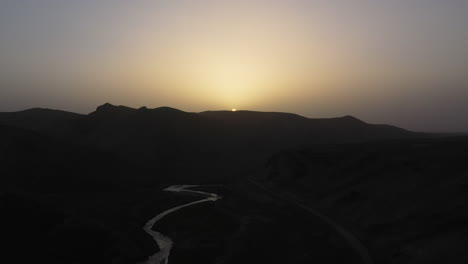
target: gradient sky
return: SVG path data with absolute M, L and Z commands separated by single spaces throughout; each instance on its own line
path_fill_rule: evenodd
M 132 0 L 0 0 L 0 111 L 12 111 L 35 107 L 44 107 L 89 113 L 98 105 L 107 102 L 137 107 L 145 105 L 151 107 L 166 105 L 189 111 L 197 111 L 234 108 L 241 109 L 294 112 L 309 117 L 331 117 L 351 114 L 370 123 L 388 123 L 419 131 L 468 131 L 468 0 L 283 0 L 236 0 Z

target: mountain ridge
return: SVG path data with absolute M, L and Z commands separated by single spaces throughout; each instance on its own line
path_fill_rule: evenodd
M 237 115 L 253 115 L 258 116 L 262 115 L 266 116 L 268 115 L 278 117 L 285 117 L 317 121 L 332 120 L 345 120 L 351 122 L 357 122 L 366 124 L 370 124 L 352 115 L 348 115 L 333 117 L 323 117 L 319 118 L 315 117 L 306 117 L 298 114 L 286 112 L 266 111 L 238 110 L 234 112 L 229 110 L 208 110 L 200 112 L 188 112 L 175 108 L 164 106 L 153 108 L 148 108 L 145 106 L 138 108 L 134 108 L 121 105 L 114 105 L 109 103 L 105 103 L 97 107 L 96 110 L 88 114 L 81 114 L 68 111 L 46 108 L 37 107 L 18 111 L 4 112 L 0 112 L 0 122 L 8 121 L 7 116 L 34 116 L 38 118 L 44 118 L 44 115 L 48 114 L 50 116 L 60 116 L 71 118 L 83 117 L 106 113 L 107 114 L 115 114 L 127 112 L 127 113 L 150 112 L 182 113 L 189 114 L 194 114 L 204 116 L 227 118 Z M 373 124 L 371 125 L 388 126 L 394 126 L 387 124 Z
M 349 115 L 335 118 L 309 118 L 292 113 L 245 111 L 207 111 L 199 113 L 192 113 L 165 106 L 151 109 L 144 107 L 138 109 L 124 106 L 117 106 L 107 103 L 96 108 L 94 112 L 87 115 L 82 115 L 45 109 L 25 111 L 13 113 L 0 113 L 0 124 L 27 129 L 75 143 L 96 147 L 105 151 L 117 152 L 129 158 L 142 156 L 144 160 L 153 161 L 170 156 L 188 157 L 204 152 L 216 152 L 220 153 L 254 151 L 269 152 L 281 149 L 320 143 L 345 142 L 353 142 L 415 137 L 421 135 L 394 126 L 369 124 Z M 31 115 L 31 111 L 41 114 Z

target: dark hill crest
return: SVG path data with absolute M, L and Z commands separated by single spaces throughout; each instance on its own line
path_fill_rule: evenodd
M 136 110 L 136 109 L 124 106 L 116 106 L 109 103 L 106 103 L 102 105 L 97 107 L 95 112 L 94 112 L 89 115 L 98 114 L 109 114 L 122 113 L 127 112 L 125 113 L 131 112 Z
M 198 113 L 192 113 L 165 106 L 151 109 L 146 107 L 134 108 L 107 103 L 97 107 L 96 111 L 88 115 L 83 115 L 44 109 L 34 109 L 13 113 L 0 113 L 0 124 L 19 127 L 58 137 L 62 139 L 98 147 L 105 150 L 122 152 L 126 155 L 161 155 L 169 153 L 192 153 L 202 151 L 227 151 L 232 148 L 248 150 L 252 148 L 270 150 L 321 143 L 377 140 L 415 137 L 420 135 L 400 128 L 389 126 L 368 124 L 352 116 L 347 116 L 332 118 L 309 118 L 292 113 L 245 111 L 209 111 Z

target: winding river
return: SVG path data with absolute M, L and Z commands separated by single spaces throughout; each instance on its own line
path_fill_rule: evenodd
M 167 215 L 183 208 L 191 206 L 197 204 L 207 202 L 214 202 L 222 198 L 222 197 L 216 194 L 199 191 L 189 190 L 191 188 L 197 187 L 200 185 L 175 185 L 164 189 L 164 191 L 177 192 L 186 192 L 193 193 L 205 196 L 207 198 L 186 204 L 174 207 L 167 210 L 157 215 L 146 223 L 143 228 L 145 232 L 152 236 L 158 245 L 160 249 L 157 253 L 149 257 L 145 264 L 167 264 L 169 258 L 170 252 L 173 246 L 173 242 L 172 239 L 164 235 L 159 232 L 153 230 L 154 225 L 160 220 Z

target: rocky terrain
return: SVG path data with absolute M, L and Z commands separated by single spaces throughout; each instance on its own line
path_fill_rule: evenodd
M 358 144 L 342 144 L 320 145 L 304 149 L 283 151 L 273 155 L 269 162 L 269 171 L 266 175 L 268 183 L 332 217 L 343 224 L 359 236 L 371 250 L 378 263 L 465 263 L 468 259 L 468 255 L 464 249 L 468 236 L 468 204 L 467 200 L 468 170 L 466 165 L 468 141 L 466 137 L 375 142 Z

